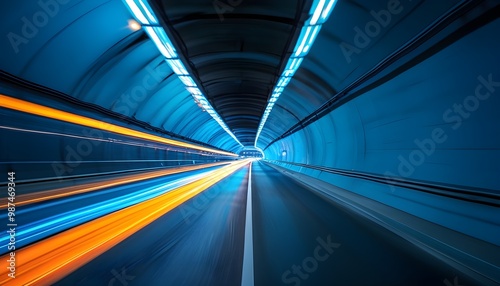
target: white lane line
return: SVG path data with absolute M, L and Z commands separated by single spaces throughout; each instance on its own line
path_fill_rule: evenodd
M 253 250 L 253 233 L 252 210 L 252 190 L 251 186 L 252 182 L 251 180 L 252 174 L 252 163 L 250 163 L 249 172 L 248 186 L 247 199 L 246 212 L 245 235 L 244 244 L 243 265 L 241 286 L 254 286 L 254 273 Z

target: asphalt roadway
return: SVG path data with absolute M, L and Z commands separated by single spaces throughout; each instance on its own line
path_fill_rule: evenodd
M 254 285 L 438 285 L 453 286 L 474 284 L 461 274 L 389 231 L 319 196 L 261 161 L 255 161 L 252 166 L 251 179 L 252 196 Z M 59 281 L 56 285 L 214 285 L 241 285 L 244 245 L 251 242 L 245 240 L 245 221 L 249 168 L 245 167 L 168 213 L 98 257 Z

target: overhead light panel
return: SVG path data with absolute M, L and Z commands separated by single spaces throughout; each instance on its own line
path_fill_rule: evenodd
M 332 11 L 337 1 L 338 0 L 315 0 L 309 12 L 310 18 L 305 23 L 301 30 L 300 35 L 292 54 L 288 61 L 282 74 L 278 80 L 272 95 L 268 100 L 268 104 L 261 119 L 257 132 L 254 145 L 257 147 L 257 143 L 261 132 L 273 107 L 278 99 L 278 98 L 290 81 L 293 76 L 300 66 L 304 58 L 311 49 L 314 42 L 323 24 L 328 18 Z
M 196 87 L 196 84 L 193 79 L 189 76 L 179 76 L 179 79 L 183 82 L 185 86 L 190 87 Z M 199 95 L 199 94 L 196 94 L 196 95 L 200 96 Z M 194 96 L 195 94 L 191 94 Z M 196 96 L 195 98 L 197 98 Z
M 205 98 L 202 95 L 201 90 L 200 92 L 199 88 L 195 87 L 187 87 L 187 90 L 192 94 L 195 99 L 197 99 L 201 97 L 201 98 Z
M 143 25 L 147 25 L 151 23 L 146 19 L 146 18 L 142 10 L 137 6 L 136 1 L 132 0 L 125 0 L 125 2 L 128 8 L 129 8 L 133 15 L 136 20 Z
M 140 0 L 136 2 L 138 2 L 145 13 L 147 17 L 151 24 L 158 24 L 158 22 L 156 18 L 152 12 L 152 10 L 148 3 L 144 1 Z
M 337 1 L 338 0 L 333 0 L 335 1 L 329 1 L 328 5 L 326 7 L 323 11 L 321 17 L 321 23 L 323 23 L 327 20 L 331 13 Z
M 123 0 L 126 5 L 129 9 L 134 17 L 145 30 L 162 55 L 164 56 L 167 63 L 185 86 L 188 91 L 203 110 L 207 112 L 239 145 L 243 146 L 227 126 L 197 86 L 194 80 L 189 74 L 183 63 L 179 58 L 175 48 L 165 31 L 159 24 L 158 20 L 151 7 L 146 0 Z
M 311 18 L 309 22 L 310 25 L 316 25 L 318 20 L 319 20 L 321 14 L 325 3 L 325 0 L 319 0 L 321 1 L 317 1 L 313 4 L 316 4 L 316 7 L 313 7 L 314 13 Z

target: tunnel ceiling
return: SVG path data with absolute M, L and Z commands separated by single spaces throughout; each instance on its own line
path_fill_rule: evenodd
M 74 3 L 69 1 L 57 6 L 58 12 L 29 35 L 26 20 L 31 21 L 43 11 L 37 1 L 27 2 L 21 5 L 6 0 L 1 11 L 5 24 L 0 29 L 6 40 L 0 42 L 1 58 L 0 69 L 6 78 L 17 77 L 25 86 L 36 84 L 64 94 L 73 102 L 88 104 L 113 113 L 114 118 L 127 118 L 182 137 L 233 152 L 239 152 L 242 148 L 208 113 L 203 110 L 167 63 L 155 44 L 146 34 L 145 29 L 131 29 L 129 22 L 133 17 L 123 0 L 91 0 Z M 293 49 L 312 5 L 311 0 L 269 1 L 216 0 L 204 1 L 199 0 L 170 1 L 154 0 L 149 2 L 169 37 L 176 45 L 177 52 L 197 84 L 232 131 L 245 146 L 253 146 L 255 135 L 269 96 Z M 337 3 L 329 19 L 319 33 L 313 46 L 272 110 L 256 145 L 263 150 L 305 119 L 389 55 L 429 26 L 441 15 L 458 4 L 454 0 L 397 2 L 382 0 L 344 0 Z M 359 31 L 374 23 L 374 13 L 382 13 L 390 7 L 392 15 L 360 46 Z M 4 93 L 44 105 L 51 105 L 45 97 L 6 91 Z
M 312 1 L 304 0 L 283 1 L 279 0 L 262 0 L 249 3 L 240 0 L 227 2 L 199 0 L 165 1 L 157 0 L 150 2 L 161 21 L 163 26 L 176 46 L 188 68 L 209 101 L 243 145 L 253 146 L 258 126 L 271 92 L 293 49 L 302 25 L 307 18 Z

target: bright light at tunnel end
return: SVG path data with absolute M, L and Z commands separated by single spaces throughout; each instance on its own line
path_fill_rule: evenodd
M 173 71 L 179 78 L 198 105 L 206 111 L 240 146 L 244 147 L 240 141 L 236 137 L 211 105 L 198 87 L 180 59 L 174 46 L 168 37 L 164 29 L 160 26 L 156 16 L 147 1 L 139 0 L 123 0 L 125 4 L 131 12 L 134 17 L 143 28 L 153 42 L 164 57 L 166 61 Z
M 269 100 L 260 122 L 257 132 L 254 145 L 257 147 L 257 143 L 261 132 L 267 120 L 270 113 L 279 97 L 282 93 L 301 64 L 304 58 L 310 50 L 322 26 L 322 24 L 326 22 L 334 8 L 337 0 L 315 0 L 309 13 L 309 19 L 307 20 L 302 28 L 300 35 L 293 52 L 287 63 L 284 71 L 278 80 L 276 85 Z

